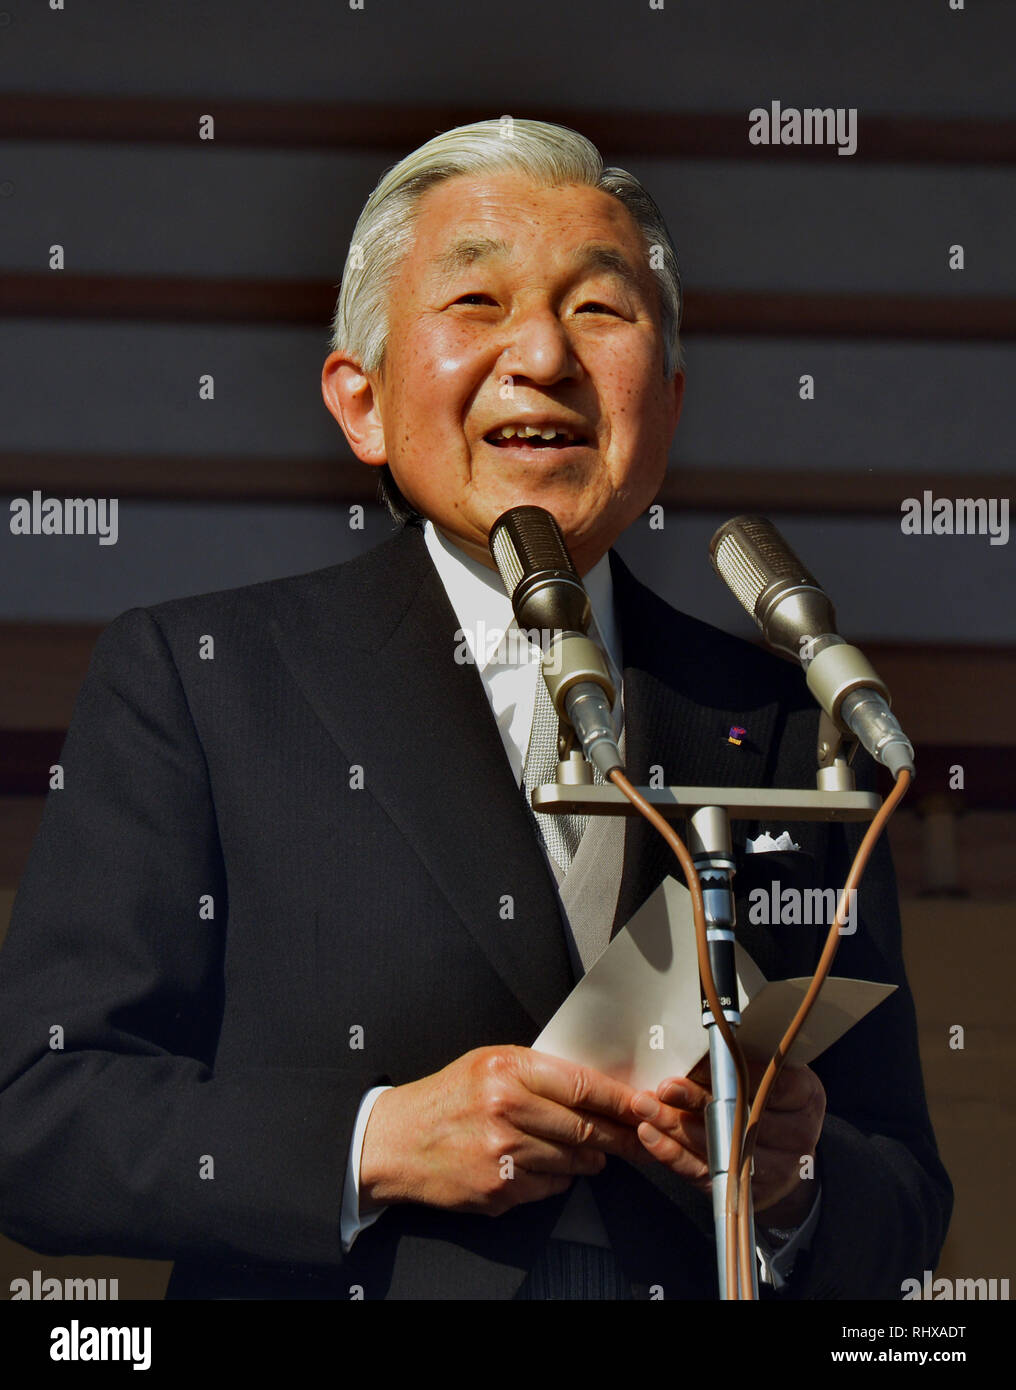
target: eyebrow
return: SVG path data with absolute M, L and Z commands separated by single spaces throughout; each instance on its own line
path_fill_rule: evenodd
M 460 238 L 430 263 L 443 274 L 451 275 L 472 265 L 479 260 L 495 256 L 504 257 L 510 253 L 510 247 L 506 241 L 484 237 Z
M 458 240 L 432 260 L 431 265 L 443 275 L 453 275 L 479 261 L 495 257 L 504 258 L 511 254 L 511 246 L 504 240 L 485 237 L 466 237 Z M 615 247 L 605 243 L 587 242 L 578 247 L 573 259 L 578 270 L 597 270 L 614 275 L 632 290 L 641 291 L 643 287 L 636 272 L 624 255 Z
M 581 267 L 601 271 L 615 275 L 633 290 L 642 290 L 642 285 L 636 272 L 624 255 L 611 245 L 593 242 L 583 243 L 578 249 L 576 260 Z

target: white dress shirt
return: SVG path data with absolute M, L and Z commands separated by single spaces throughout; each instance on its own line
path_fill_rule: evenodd
M 458 620 L 455 659 L 475 664 L 496 721 L 516 783 L 521 786 L 533 715 L 540 651 L 523 639 L 499 574 L 463 552 L 439 532 L 428 519 L 424 528 L 425 543 Z M 609 560 L 605 555 L 582 579 L 591 603 L 595 633 L 605 651 L 618 694 L 614 714 L 619 734 L 622 716 L 622 654 L 615 614 Z M 358 1235 L 375 1221 L 385 1208 L 361 1215 L 359 1208 L 359 1172 L 364 1136 L 374 1103 L 387 1087 L 381 1085 L 365 1093 L 355 1122 L 346 1174 L 341 1219 L 342 1248 L 348 1252 Z M 776 1253 L 762 1240 L 758 1247 L 763 1279 L 779 1289 L 795 1253 L 805 1246 L 816 1223 L 819 1204 L 817 1200 L 808 1219 Z

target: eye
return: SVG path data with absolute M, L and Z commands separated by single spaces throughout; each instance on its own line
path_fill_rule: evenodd
M 619 311 L 601 302 L 595 301 L 591 301 L 581 305 L 576 311 L 577 313 L 588 312 L 603 313 L 618 316 Z
M 496 303 L 492 296 L 484 292 L 471 292 L 458 297 L 454 302 L 457 304 L 483 304 L 492 305 Z

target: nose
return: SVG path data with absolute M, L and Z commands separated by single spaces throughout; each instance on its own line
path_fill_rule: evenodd
M 514 330 L 499 359 L 498 368 L 499 375 L 512 377 L 515 382 L 526 381 L 545 386 L 564 380 L 577 380 L 582 376 L 583 370 L 564 325 L 552 309 L 545 305 L 534 306 L 513 319 Z

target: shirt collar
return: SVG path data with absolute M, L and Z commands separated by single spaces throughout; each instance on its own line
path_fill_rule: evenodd
M 501 638 L 511 625 L 517 630 L 511 604 L 498 573 L 466 554 L 427 520 L 424 527 L 425 543 L 459 622 L 459 637 L 467 643 L 472 659 L 482 672 L 492 662 Z M 620 689 L 621 661 L 622 655 L 614 608 L 613 586 L 608 555 L 604 555 L 583 579 L 593 613 L 594 623 L 607 656 L 616 685 Z

